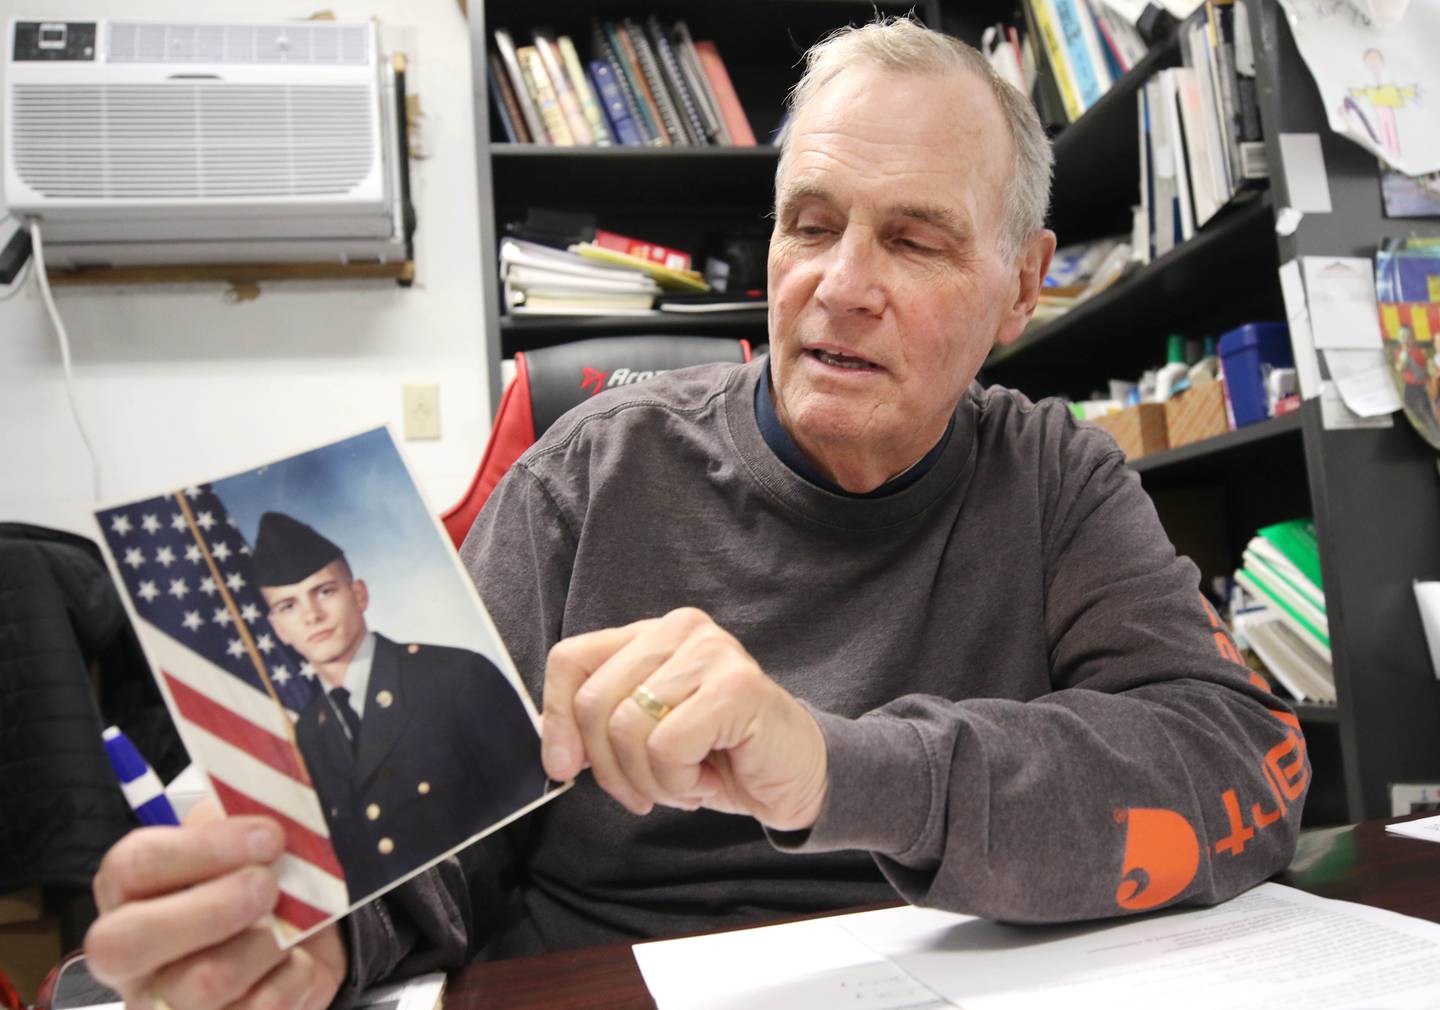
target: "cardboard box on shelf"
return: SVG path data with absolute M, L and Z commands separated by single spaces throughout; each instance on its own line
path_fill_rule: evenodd
M 1224 384 L 1218 381 L 1210 381 L 1193 385 L 1165 403 L 1165 414 L 1169 448 L 1173 448 L 1189 444 L 1227 432 L 1229 428 L 1225 401 Z
M 1128 462 L 1169 447 L 1164 404 L 1145 403 L 1129 407 L 1116 413 L 1097 418 L 1090 422 L 1108 431 L 1124 452 Z

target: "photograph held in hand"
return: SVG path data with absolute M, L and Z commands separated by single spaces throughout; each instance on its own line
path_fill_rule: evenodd
M 426 507 L 387 430 L 378 429 L 238 474 L 96 512 L 104 542 L 149 659 L 192 759 L 203 767 L 226 814 L 270 816 L 283 828 L 286 849 L 277 864 L 280 894 L 274 913 L 276 936 L 287 946 L 555 795 L 541 765 L 536 713 L 500 640 L 434 516 Z

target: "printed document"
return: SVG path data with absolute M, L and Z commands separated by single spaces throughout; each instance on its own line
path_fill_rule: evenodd
M 1264 884 L 1221 905 L 1078 926 L 1054 927 L 1007 926 L 971 917 L 904 907 L 696 938 L 636 945 L 634 954 L 660 1010 L 717 1010 L 728 1007 L 816 1010 L 842 1005 L 887 1010 L 955 1006 L 970 1010 L 1011 1010 L 1064 1007 L 1068 1010 L 1111 1010 L 1118 1006 L 1154 1006 L 1172 1010 L 1246 1010 L 1257 1007 L 1293 1006 L 1316 1010 L 1416 1010 L 1440 1007 L 1440 925 L 1361 905 L 1321 898 L 1277 884 Z

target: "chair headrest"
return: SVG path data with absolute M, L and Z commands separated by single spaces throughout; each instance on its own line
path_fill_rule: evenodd
M 594 338 L 516 354 L 528 373 L 535 437 L 539 436 L 563 414 L 599 391 L 641 381 L 663 371 L 713 362 L 744 362 L 750 359 L 750 342 L 741 339 L 669 335 Z

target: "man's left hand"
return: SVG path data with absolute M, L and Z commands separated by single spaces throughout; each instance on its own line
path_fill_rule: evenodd
M 827 745 L 811 712 L 766 675 L 739 642 L 702 611 L 687 607 L 661 617 L 575 636 L 557 643 L 548 654 L 543 697 L 543 759 L 547 774 L 554 780 L 568 781 L 589 765 L 599 785 L 635 814 L 646 814 L 657 804 L 686 809 L 704 808 L 748 815 L 777 830 L 800 830 L 814 825 L 826 793 Z M 658 719 L 633 698 L 642 684 L 667 709 Z

